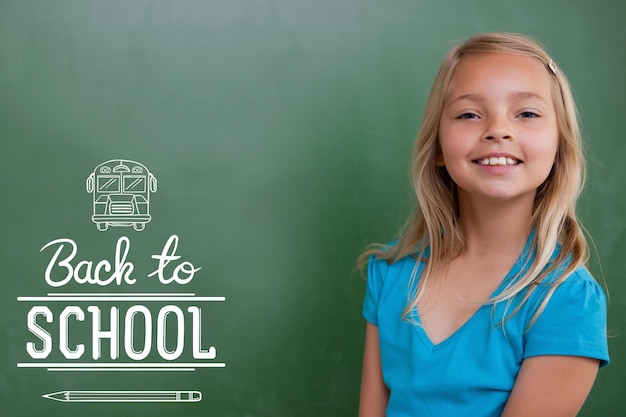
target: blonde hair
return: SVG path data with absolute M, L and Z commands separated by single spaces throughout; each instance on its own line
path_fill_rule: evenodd
M 426 262 L 417 287 L 409 296 L 405 317 L 415 309 L 426 285 L 445 264 L 460 254 L 464 246 L 464 237 L 458 222 L 458 204 L 455 185 L 443 167 L 437 165 L 437 159 L 441 152 L 438 139 L 439 124 L 451 80 L 464 57 L 495 53 L 516 54 L 535 58 L 544 64 L 552 79 L 552 97 L 557 118 L 558 146 L 553 168 L 547 179 L 537 190 L 530 225 L 535 232 L 531 235 L 530 250 L 531 256 L 518 275 L 497 296 L 485 301 L 494 304 L 523 294 L 522 302 L 507 316 L 512 317 L 548 275 L 557 268 L 563 268 L 562 274 L 549 284 L 549 289 L 531 320 L 529 326 L 539 317 L 553 292 L 574 270 L 588 261 L 588 248 L 582 228 L 576 216 L 576 203 L 584 182 L 585 164 L 576 107 L 567 78 L 560 69 L 558 70 L 549 56 L 539 43 L 525 36 L 512 33 L 484 33 L 472 37 L 450 50 L 442 62 L 429 95 L 421 127 L 414 146 L 412 162 L 412 179 L 418 202 L 414 212 L 400 232 L 397 243 L 389 246 L 375 245 L 359 257 L 359 265 L 363 266 L 371 256 L 392 263 L 407 256 L 413 256 Z M 554 256 L 555 250 L 560 244 L 560 251 Z

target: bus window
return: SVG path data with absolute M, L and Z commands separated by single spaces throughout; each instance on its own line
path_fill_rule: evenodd
M 123 180 L 124 184 L 124 192 L 133 193 L 142 193 L 146 192 L 146 180 L 145 176 L 126 175 Z
M 104 193 L 119 193 L 120 191 L 119 176 L 115 175 L 102 175 L 97 178 L 98 187 L 97 192 Z

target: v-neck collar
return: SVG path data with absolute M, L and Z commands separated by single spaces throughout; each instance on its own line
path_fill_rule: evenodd
M 408 313 L 408 317 L 418 337 L 425 347 L 430 351 L 434 351 L 442 349 L 450 344 L 469 328 L 470 328 L 477 318 L 487 313 L 489 309 L 493 307 L 493 304 L 483 304 L 458 328 L 452 333 L 440 342 L 435 344 L 431 340 L 422 324 L 417 305 L 412 311 Z M 516 261 L 497 287 L 489 297 L 490 299 L 500 294 L 512 281 L 518 274 L 521 269 L 530 262 L 532 262 L 533 255 L 530 251 L 535 232 L 533 228 L 528 238 L 522 252 Z M 413 271 L 419 273 L 423 272 L 423 263 L 417 264 L 413 267 L 417 269 L 422 269 L 422 271 Z M 417 285 L 419 280 L 417 280 L 414 285 Z

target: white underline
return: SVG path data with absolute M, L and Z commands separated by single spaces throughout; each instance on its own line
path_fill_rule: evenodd
M 194 368 L 225 367 L 225 363 L 210 363 L 204 362 L 206 363 L 98 363 L 17 363 L 17 367 L 22 368 L 87 368 L 91 369 L 98 368 L 117 368 L 124 369 L 159 368 Z
M 103 296 L 172 296 L 176 297 L 185 296 L 195 296 L 195 293 L 48 293 L 47 296 L 71 296 L 69 297 L 78 296 L 92 296 L 96 297 Z
M 128 368 L 48 368 L 47 371 L 69 371 L 73 372 L 78 371 L 135 371 L 138 369 Z M 141 368 L 140 371 L 166 371 L 170 372 L 181 371 L 195 371 L 195 368 L 158 368 Z
M 122 301 L 196 301 L 217 302 L 225 301 L 225 297 L 207 297 L 173 296 L 55 296 L 33 297 L 26 297 L 17 297 L 17 301 L 37 302 L 42 301 Z

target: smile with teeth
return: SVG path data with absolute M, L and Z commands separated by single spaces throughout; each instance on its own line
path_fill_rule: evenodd
M 515 159 L 509 157 L 505 157 L 501 156 L 502 157 L 490 157 L 478 160 L 476 162 L 481 165 L 486 166 L 501 166 L 516 165 L 520 162 Z

